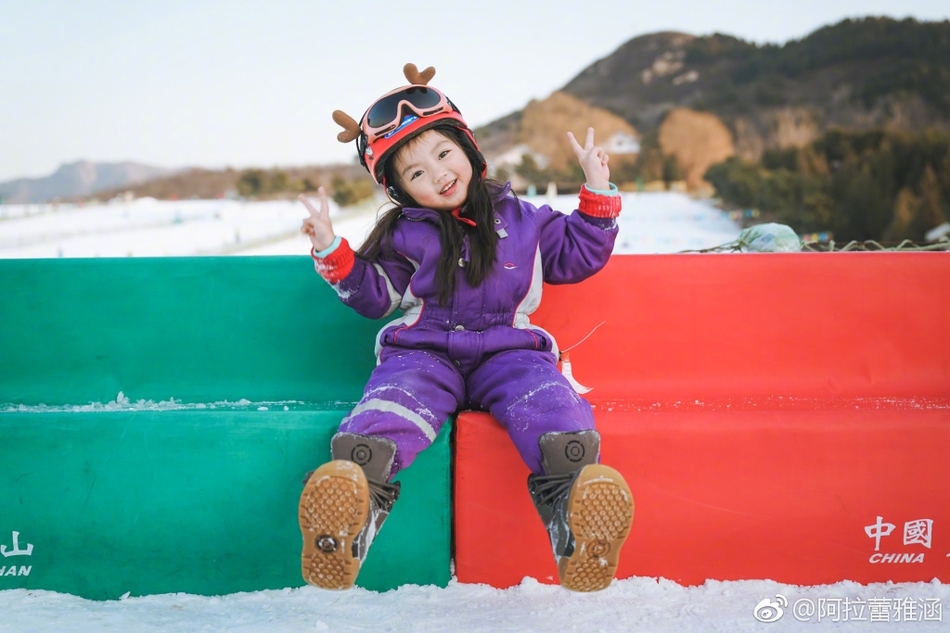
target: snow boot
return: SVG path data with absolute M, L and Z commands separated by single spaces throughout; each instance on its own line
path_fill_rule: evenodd
M 614 469 L 597 463 L 601 437 L 595 430 L 578 432 L 544 434 L 539 441 L 542 457 L 543 474 L 531 474 L 528 478 L 528 488 L 533 502 L 548 532 L 557 565 L 560 584 L 568 589 L 585 592 L 605 589 L 611 582 L 616 572 L 621 548 L 630 531 L 634 508 L 632 494 L 622 475 Z
M 396 449 L 395 443 L 388 439 L 347 433 L 337 433 L 331 440 L 332 460 L 315 470 L 306 483 L 299 502 L 299 524 L 303 538 L 302 575 L 308 584 L 327 589 L 347 589 L 353 586 L 369 548 L 399 495 L 400 482 L 389 483 Z

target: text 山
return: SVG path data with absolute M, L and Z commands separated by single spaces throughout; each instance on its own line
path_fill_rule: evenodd
M 21 549 L 19 541 L 20 532 L 14 531 L 13 530 L 12 535 L 13 548 L 8 549 L 7 545 L 0 545 L 0 553 L 3 557 L 20 556 L 32 556 L 33 544 L 27 543 L 25 548 Z
M 21 547 L 20 540 L 20 533 L 16 531 L 12 531 L 12 547 L 9 547 L 5 544 L 0 545 L 0 554 L 6 559 L 11 557 L 28 556 L 32 556 L 33 550 L 33 544 L 27 543 Z M 17 576 L 28 576 L 32 570 L 32 565 L 0 565 L 0 577 Z

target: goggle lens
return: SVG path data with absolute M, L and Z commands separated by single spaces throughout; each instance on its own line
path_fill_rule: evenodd
M 404 101 L 416 108 L 423 109 L 430 108 L 439 104 L 442 98 L 439 92 L 423 87 L 413 86 L 393 94 L 389 95 L 375 103 L 367 114 L 366 123 L 371 128 L 379 128 L 395 121 L 399 114 L 400 103 Z

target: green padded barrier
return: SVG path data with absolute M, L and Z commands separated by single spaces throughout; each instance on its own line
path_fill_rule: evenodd
M 375 361 L 373 346 L 382 322 L 364 319 L 339 302 L 331 288 L 316 275 L 309 257 L 0 260 L 0 404 L 78 404 L 113 401 L 120 391 L 133 400 L 176 400 L 195 403 L 228 400 L 334 402 L 356 402 Z
M 356 402 L 375 363 L 373 347 L 381 322 L 365 319 L 341 304 L 331 288 L 316 275 L 309 257 L 32 260 L 0 260 L 0 587 L 56 590 L 93 598 L 173 592 L 216 594 L 302 585 L 296 508 L 304 474 L 329 458 L 329 440 L 344 415 Z M 446 585 L 450 578 L 450 431 L 448 427 L 401 477 L 404 492 L 367 559 L 357 584 L 382 591 L 407 583 Z
M 0 557 L 0 589 L 22 588 L 54 590 L 93 599 L 114 599 L 129 591 L 133 595 L 181 592 L 209 595 L 303 586 L 300 570 L 301 535 L 297 526 L 297 504 L 304 475 L 329 457 L 329 440 L 345 412 L 269 406 L 268 411 L 217 408 L 213 410 L 15 413 L 0 413 L 0 541 L 7 555 Z M 446 586 L 450 578 L 449 422 L 435 442 L 400 476 L 402 495 L 373 546 L 357 584 L 372 590 L 386 590 L 407 584 Z

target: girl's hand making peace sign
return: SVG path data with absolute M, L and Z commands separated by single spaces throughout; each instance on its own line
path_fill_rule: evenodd
M 308 198 L 302 194 L 297 197 L 305 206 L 310 215 L 302 221 L 301 232 L 308 235 L 316 251 L 322 251 L 332 245 L 335 236 L 329 216 L 329 207 L 327 194 L 325 188 L 321 186 L 317 191 L 320 203 L 319 208 L 314 207 Z
M 608 156 L 602 146 L 594 146 L 594 128 L 588 127 L 585 144 L 582 148 L 575 138 L 572 132 L 567 133 L 569 140 L 574 151 L 584 172 L 588 189 L 597 190 L 606 190 L 610 188 L 609 179 Z

